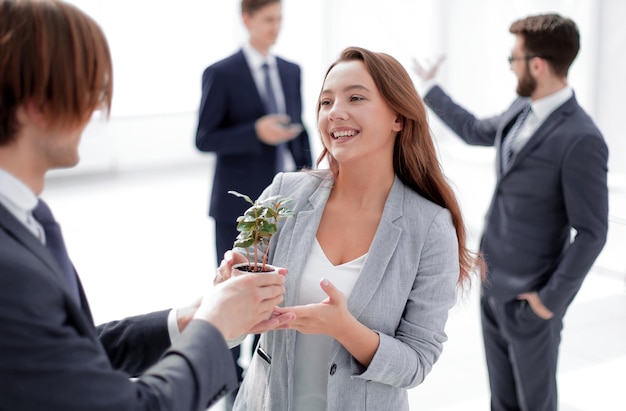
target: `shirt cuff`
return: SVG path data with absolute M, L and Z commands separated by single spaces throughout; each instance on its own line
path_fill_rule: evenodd
M 181 333 L 178 326 L 177 317 L 177 309 L 172 309 L 168 315 L 167 322 L 168 332 L 170 339 L 170 343 L 173 344 L 180 337 Z
M 245 334 L 242 336 L 237 338 L 231 339 L 227 339 L 226 342 L 229 349 L 231 349 L 239 345 L 244 341 L 247 336 L 247 334 Z

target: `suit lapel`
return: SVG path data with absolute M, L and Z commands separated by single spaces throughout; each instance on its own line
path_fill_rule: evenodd
M 292 84 L 289 77 L 287 67 L 281 59 L 277 57 L 276 60 L 278 71 L 279 76 L 283 93 L 286 114 L 292 116 L 292 113 L 290 113 L 291 103 L 287 97 L 292 95 L 291 84 Z
M 254 93 L 248 94 L 256 96 L 255 103 L 260 111 L 261 112 L 265 113 L 266 109 L 262 97 L 254 79 L 252 73 L 253 68 L 249 66 L 242 49 L 236 55 L 237 71 L 241 72 L 241 79 L 242 83 L 236 86 L 237 92 L 240 93 L 244 90 L 254 90 Z
M 58 265 L 51 254 L 40 241 L 17 220 L 1 203 L 0 205 L 0 223 L 15 240 L 20 243 L 30 251 L 42 262 L 46 265 L 60 283 L 62 283 L 63 287 L 67 288 L 65 277 L 58 267 Z
M 377 290 L 399 241 L 402 230 L 394 221 L 402 217 L 402 204 L 404 196 L 404 184 L 396 177 L 384 208 L 383 213 L 371 245 L 364 265 L 347 302 L 349 310 L 355 318 L 359 317 Z
M 527 157 L 534 150 L 559 126 L 569 117 L 577 104 L 574 96 L 560 107 L 550 114 L 530 138 L 516 156 L 509 170 L 513 168 Z
M 4 228 L 8 234 L 27 249 L 48 268 L 51 275 L 70 297 L 72 294 L 64 274 L 60 270 L 57 263 L 52 255 L 46 247 L 29 231 L 0 203 L 0 227 Z M 89 323 L 93 325 L 93 321 L 87 300 L 80 279 L 77 278 L 78 282 L 79 294 L 81 301 L 82 312 L 87 316 Z M 73 296 L 70 300 L 75 300 Z
M 507 112 L 503 114 L 502 125 L 498 132 L 496 139 L 496 173 L 498 180 L 502 175 L 502 142 L 504 138 L 512 128 L 515 121 L 529 100 L 526 98 L 520 98 L 515 101 Z
M 387 201 L 365 263 L 357 281 L 347 302 L 350 311 L 357 319 L 376 291 L 400 238 L 402 229 L 394 223 L 402 214 L 402 203 L 405 189 L 403 183 L 396 177 Z M 294 273 L 302 273 L 307 259 L 301 256 L 309 254 L 313 244 L 322 214 L 330 193 L 330 189 L 322 185 L 313 192 L 309 199 L 310 209 L 298 211 L 290 237 L 286 242 L 289 244 L 286 261 L 288 262 L 290 271 Z M 287 276 L 288 289 L 299 290 L 299 275 Z M 297 305 L 297 291 L 286 296 L 285 306 Z M 283 254 L 278 249 L 277 255 Z
M 394 223 L 402 217 L 402 208 L 405 186 L 396 176 L 388 198 L 383 213 L 363 267 L 347 302 L 350 313 L 358 319 L 377 291 L 400 239 L 402 228 Z M 334 340 L 329 358 L 334 359 L 342 346 Z

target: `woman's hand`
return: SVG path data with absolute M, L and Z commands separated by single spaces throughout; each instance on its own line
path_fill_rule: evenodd
M 323 278 L 320 282 L 321 287 L 328 297 L 323 301 L 319 303 L 300 306 L 288 307 L 278 307 L 275 311 L 280 314 L 291 313 L 296 314 L 296 319 L 288 323 L 288 327 L 299 331 L 306 334 L 321 334 L 328 335 L 338 340 L 345 331 L 348 323 L 355 320 L 348 310 L 346 300 L 344 294 L 340 291 L 329 281 Z
M 217 268 L 215 278 L 214 276 L 213 284 L 216 285 L 228 279 L 232 276 L 237 274 L 233 274 L 232 266 L 236 264 L 247 262 L 247 259 L 241 254 L 230 250 L 225 252 L 224 257 L 221 262 L 219 267 Z
M 280 307 L 275 307 L 269 319 L 260 322 L 255 325 L 252 329 L 248 331 L 248 334 L 261 334 L 267 331 L 279 329 L 286 329 L 290 328 L 290 322 L 296 319 L 296 314 L 291 312 L 283 313 L 279 312 Z
M 235 270 L 234 271 L 232 267 L 237 264 L 243 263 L 247 263 L 248 259 L 240 253 L 230 250 L 225 252 L 224 257 L 216 271 L 216 274 L 213 281 L 214 285 L 216 285 L 234 276 L 240 275 L 244 274 L 241 271 Z M 286 268 L 280 267 L 275 267 L 279 275 L 285 276 L 288 271 Z
M 274 312 L 283 315 L 289 313 L 295 314 L 296 318 L 277 327 L 277 329 L 286 328 L 295 329 L 306 334 L 324 334 L 336 339 L 356 360 L 366 367 L 368 367 L 378 348 L 380 338 L 378 334 L 361 323 L 349 312 L 344 294 L 340 291 L 327 279 L 323 278 L 320 282 L 320 286 L 328 297 L 320 303 L 301 306 L 275 308 Z

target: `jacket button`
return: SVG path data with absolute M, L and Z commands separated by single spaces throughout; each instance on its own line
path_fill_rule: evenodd
M 333 363 L 331 366 L 330 370 L 330 374 L 331 376 L 335 374 L 337 368 L 336 364 Z

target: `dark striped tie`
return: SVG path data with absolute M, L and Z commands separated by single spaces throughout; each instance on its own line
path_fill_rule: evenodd
M 65 276 L 72 294 L 75 298 L 76 302 L 80 304 L 80 300 L 78 288 L 78 283 L 74 267 L 69 258 L 65 245 L 59 224 L 55 220 L 50 209 L 46 203 L 41 198 L 32 213 L 34 218 L 40 223 L 44 230 L 45 234 L 45 245 L 54 257 Z
M 273 89 L 269 71 L 269 65 L 265 62 L 262 66 L 264 72 L 265 100 L 265 107 L 268 114 L 278 113 L 278 109 L 277 100 Z M 285 143 L 281 143 L 276 146 L 276 155 L 275 172 L 279 172 L 284 171 L 284 162 L 287 148 Z
M 513 126 L 505 138 L 502 144 L 502 171 L 505 172 L 510 168 L 515 152 L 514 143 L 523 127 L 523 125 L 527 117 L 531 110 L 530 103 L 522 110 Z

